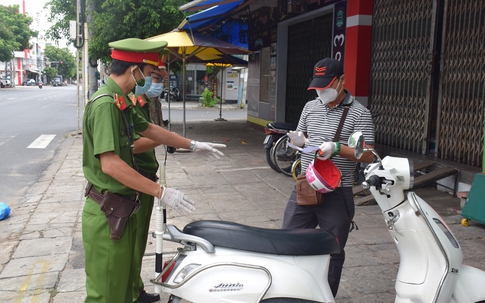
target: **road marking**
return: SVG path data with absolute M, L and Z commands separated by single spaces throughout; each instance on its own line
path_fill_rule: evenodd
M 38 279 L 35 287 L 32 287 L 35 289 L 34 294 L 32 298 L 31 303 L 35 303 L 38 302 L 37 297 L 40 293 L 39 291 L 42 291 L 39 286 L 41 285 L 45 275 L 47 273 L 49 266 L 49 262 L 44 260 L 37 260 L 34 264 L 27 277 L 25 281 L 21 286 L 19 294 L 15 303 L 20 303 L 22 302 L 30 282 L 34 274 L 35 269 L 40 265 L 42 265 L 41 271 L 38 277 Z
M 27 148 L 33 148 L 42 149 L 47 147 L 49 143 L 53 140 L 56 135 L 52 134 L 45 134 L 40 136 L 30 144 Z

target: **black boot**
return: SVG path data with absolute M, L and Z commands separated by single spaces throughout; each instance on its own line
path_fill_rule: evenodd
M 137 300 L 140 303 L 149 303 L 156 302 L 160 300 L 160 295 L 155 293 L 147 293 L 144 289 L 140 294 Z

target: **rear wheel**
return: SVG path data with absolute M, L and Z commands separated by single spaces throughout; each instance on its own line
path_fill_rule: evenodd
M 273 148 L 272 157 L 273 161 L 278 168 L 280 172 L 288 176 L 292 177 L 292 166 L 297 157 L 297 152 L 288 146 L 288 137 L 289 136 L 285 135 L 279 139 L 275 144 Z
M 277 167 L 273 161 L 272 154 L 272 152 L 274 145 L 270 148 L 266 148 L 266 159 L 269 166 L 275 171 L 279 173 L 280 173 L 280 171 L 278 167 Z

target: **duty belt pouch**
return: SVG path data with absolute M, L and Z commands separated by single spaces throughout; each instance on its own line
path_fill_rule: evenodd
M 315 191 L 309 184 L 306 178 L 305 174 L 302 174 L 297 177 L 296 186 L 296 203 L 301 206 L 316 206 L 322 203 L 324 199 L 324 195 Z
M 110 238 L 116 241 L 119 241 L 121 237 L 126 224 L 129 217 L 136 213 L 141 205 L 137 198 L 135 201 L 113 193 L 106 192 L 103 199 L 100 204 L 100 208 L 106 215 L 108 224 L 110 228 Z

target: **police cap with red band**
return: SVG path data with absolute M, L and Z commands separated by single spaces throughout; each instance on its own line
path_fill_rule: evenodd
M 129 38 L 121 40 L 118 41 L 110 42 L 108 46 L 112 48 L 111 57 L 114 59 L 121 61 L 133 63 L 143 63 L 150 64 L 155 66 L 159 66 L 159 58 L 160 54 L 167 46 L 167 41 L 148 41 L 136 38 Z

